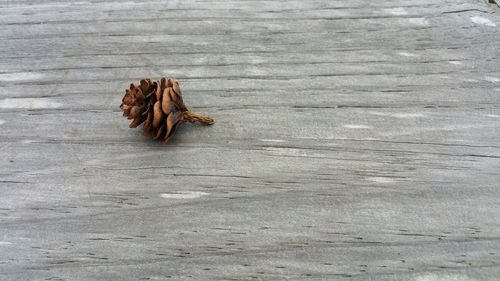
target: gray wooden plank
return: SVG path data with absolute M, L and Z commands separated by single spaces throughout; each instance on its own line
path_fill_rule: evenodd
M 94 1 L 20 0 L 0 2 L 0 280 L 464 280 L 496 280 L 500 274 L 500 185 L 500 127 L 499 8 L 479 0 L 305 1 Z M 187 125 L 181 128 L 170 145 L 157 144 L 131 129 L 117 108 L 127 85 L 146 76 L 156 78 L 166 75 L 179 78 L 187 104 L 194 110 L 212 115 L 217 121 L 214 126 Z

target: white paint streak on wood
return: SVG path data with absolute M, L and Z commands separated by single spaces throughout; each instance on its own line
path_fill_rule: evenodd
M 420 275 L 414 277 L 411 281 L 477 281 L 478 279 L 473 278 L 464 274 L 451 273 L 445 272 L 437 272 L 435 273 L 424 273 Z
M 485 76 L 484 79 L 485 80 L 489 82 L 496 83 L 500 82 L 500 78 L 499 77 Z
M 286 142 L 285 140 L 277 139 L 261 139 L 261 141 L 266 142 L 270 142 L 281 143 Z
M 409 18 L 408 20 L 411 24 L 419 26 L 427 27 L 431 26 L 430 22 L 426 19 L 424 18 Z
M 209 193 L 197 191 L 177 191 L 179 192 L 167 193 L 163 193 L 160 195 L 162 198 L 169 199 L 193 199 L 209 195 Z
M 274 155 L 290 156 L 301 157 L 305 157 L 309 155 L 302 149 L 291 148 L 283 147 L 265 147 L 264 149 L 270 152 Z
M 8 98 L 0 100 L 0 109 L 45 109 L 58 108 L 62 106 L 62 103 L 53 100 L 48 98 Z
M 486 26 L 495 27 L 496 27 L 496 23 L 495 23 L 489 19 L 481 16 L 474 16 L 469 19 L 474 23 Z
M 384 116 L 398 118 L 402 119 L 417 118 L 421 118 L 426 116 L 422 113 L 408 112 L 409 113 L 404 112 L 400 113 L 392 113 L 376 111 L 369 111 L 368 114 L 379 116 Z
M 367 177 L 366 180 L 369 181 L 378 183 L 387 184 L 391 183 L 395 183 L 397 181 L 393 178 L 387 177 L 376 176 L 378 177 Z
M 407 52 L 399 52 L 398 54 L 405 57 L 416 57 L 419 55 L 411 53 Z
M 396 8 L 388 8 L 384 9 L 385 12 L 392 15 L 408 15 L 408 13 L 404 8 L 398 7 Z
M 21 72 L 17 73 L 6 73 L 0 74 L 0 81 L 7 82 L 16 82 L 23 81 L 38 80 L 44 77 L 44 75 L 39 73 L 31 72 Z
M 358 124 L 344 124 L 346 125 L 342 125 L 342 127 L 350 129 L 371 129 L 372 127 L 368 125 Z
M 411 118 L 419 118 L 424 117 L 424 114 L 420 113 L 395 113 L 390 115 L 391 116 L 398 118 L 406 119 Z

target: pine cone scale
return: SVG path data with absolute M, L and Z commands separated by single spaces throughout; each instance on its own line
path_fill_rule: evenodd
M 169 110 L 171 102 L 170 104 L 170 102 L 171 100 L 168 89 L 166 89 L 163 91 L 162 100 L 162 109 L 165 114 L 169 114 L 170 112 Z
M 161 109 L 161 105 L 159 101 L 156 101 L 155 106 L 154 104 L 153 117 L 153 127 L 158 128 L 162 120 L 163 114 Z

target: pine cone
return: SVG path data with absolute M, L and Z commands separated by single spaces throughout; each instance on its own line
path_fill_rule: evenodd
M 124 116 L 133 120 L 129 127 L 135 128 L 144 122 L 143 134 L 147 136 L 152 136 L 154 139 L 161 140 L 167 143 L 175 130 L 180 124 L 186 121 L 191 122 L 200 122 L 209 125 L 213 124 L 214 120 L 207 116 L 189 111 L 183 101 L 179 85 L 177 81 L 173 79 L 162 78 L 158 81 L 153 82 L 148 78 L 140 81 L 140 85 L 131 84 L 122 100 L 121 108 Z

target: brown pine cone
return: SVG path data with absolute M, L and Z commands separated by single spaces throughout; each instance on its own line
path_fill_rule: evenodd
M 121 108 L 124 116 L 133 120 L 129 127 L 134 128 L 144 123 L 144 135 L 153 137 L 154 139 L 161 140 L 167 143 L 175 130 L 180 124 L 186 121 L 191 122 L 200 122 L 209 125 L 213 124 L 214 120 L 207 116 L 189 111 L 183 101 L 179 85 L 177 81 L 173 79 L 162 78 L 158 81 L 153 82 L 148 78 L 140 81 L 140 85 L 131 84 L 122 100 Z

